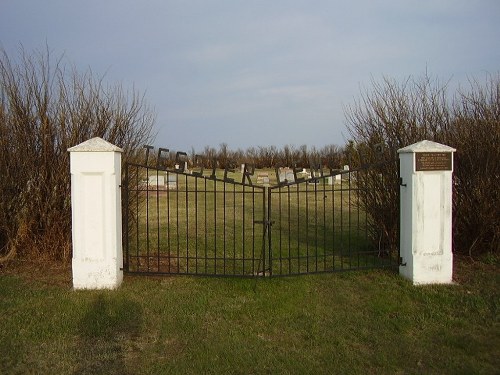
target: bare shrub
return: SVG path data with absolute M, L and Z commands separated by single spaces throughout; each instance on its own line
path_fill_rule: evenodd
M 500 172 L 500 75 L 495 77 L 490 76 L 483 85 L 475 80 L 471 80 L 469 91 L 461 91 L 457 94 L 454 105 L 454 120 L 452 130 L 446 134 L 448 143 L 457 149 L 454 160 L 455 164 L 454 177 L 453 221 L 454 231 L 454 247 L 470 255 L 489 251 L 497 253 L 500 249 L 500 196 L 499 192 Z
M 426 75 L 420 79 L 409 78 L 401 83 L 385 78 L 381 83 L 373 82 L 371 91 L 367 91 L 352 105 L 344 108 L 349 131 L 355 142 L 353 147 L 360 160 L 370 163 L 377 160 L 377 145 L 382 145 L 382 160 L 397 160 L 397 149 L 425 139 L 447 144 L 456 148 L 454 178 L 454 194 L 453 198 L 454 214 L 453 222 L 454 251 L 464 253 L 498 251 L 500 232 L 499 226 L 498 189 L 496 185 L 499 176 L 500 98 L 500 80 L 498 76 L 489 78 L 485 85 L 473 81 L 469 92 L 460 92 L 451 99 L 447 96 L 447 85 Z M 375 179 L 364 181 L 374 192 L 376 199 L 365 199 L 363 203 L 376 225 L 388 233 L 387 241 L 392 244 L 398 244 L 397 232 L 399 205 L 398 191 L 399 187 L 398 165 L 395 161 L 379 172 L 385 177 L 383 186 Z
M 146 104 L 142 95 L 135 91 L 125 92 L 121 86 L 105 86 L 103 78 L 96 79 L 90 70 L 80 74 L 72 67 L 62 62 L 62 58 L 52 59 L 48 50 L 30 53 L 21 48 L 16 60 L 12 60 L 5 51 L 0 51 L 0 170 L 2 177 L 0 181 L 0 255 L 4 260 L 17 254 L 66 260 L 70 255 L 71 243 L 71 222 L 69 156 L 67 149 L 97 135 L 125 149 L 125 157 L 133 158 L 138 148 L 149 141 L 154 118 L 153 112 Z

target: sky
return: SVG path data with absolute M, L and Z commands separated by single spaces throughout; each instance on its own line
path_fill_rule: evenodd
M 489 73 L 495 74 L 500 71 L 500 0 L 494 0 L 238 0 L 159 0 L 151 1 L 107 0 L 0 0 L 0 47 L 14 56 L 22 45 L 26 50 L 43 50 L 47 44 L 53 55 L 62 55 L 82 72 L 89 68 L 110 83 L 120 83 L 125 88 L 134 88 L 145 94 L 145 98 L 156 114 L 154 146 L 177 150 L 202 150 L 206 145 L 217 148 L 224 142 L 232 149 L 260 146 L 308 145 L 319 148 L 332 144 L 343 146 L 349 138 L 344 110 L 376 81 L 386 77 L 402 80 L 410 76 L 419 77 L 426 72 L 442 81 L 450 81 L 450 87 L 466 84 L 471 77 L 482 79 Z

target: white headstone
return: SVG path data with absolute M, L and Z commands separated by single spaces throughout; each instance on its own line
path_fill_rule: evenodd
M 340 183 L 341 181 L 341 176 L 340 174 L 336 174 L 338 175 L 330 176 L 327 179 L 327 184 L 330 185 L 334 185 L 336 183 Z
M 295 178 L 294 174 L 292 170 L 288 168 L 282 168 L 279 172 L 279 178 L 280 182 L 284 182 L 291 183 L 295 182 Z
M 173 190 L 177 189 L 177 174 L 173 173 L 169 173 L 167 176 L 167 183 L 166 185 L 168 190 Z
M 269 175 L 268 173 L 263 172 L 257 174 L 257 184 L 268 185 L 270 184 L 270 180 Z
M 153 189 L 157 189 L 159 187 L 164 187 L 165 185 L 165 175 L 161 174 L 155 175 L 157 174 L 153 175 L 150 175 L 149 178 L 148 182 L 149 186 L 155 188 Z

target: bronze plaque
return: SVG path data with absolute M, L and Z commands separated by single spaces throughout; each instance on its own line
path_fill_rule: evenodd
M 416 171 L 452 171 L 452 152 L 417 152 L 415 155 L 416 167 Z

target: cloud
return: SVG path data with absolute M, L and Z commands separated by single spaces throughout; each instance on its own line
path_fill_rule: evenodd
M 106 73 L 106 79 L 135 85 L 138 89 L 147 91 L 146 99 L 157 108 L 160 143 L 170 143 L 168 138 L 182 130 L 180 141 L 201 147 L 209 142 L 216 145 L 223 141 L 233 144 L 232 137 L 243 145 L 264 141 L 268 144 L 324 142 L 342 144 L 344 131 L 342 104 L 348 104 L 359 92 L 359 88 L 384 75 L 396 78 L 420 74 L 427 68 L 445 80 L 452 76 L 465 77 L 499 70 L 499 54 L 493 47 L 500 36 L 500 24 L 497 19 L 500 11 L 500 2 L 496 0 L 439 0 L 405 1 L 395 0 L 340 2 L 328 0 L 263 0 L 241 1 L 215 0 L 173 0 L 145 2 L 111 0 L 104 3 L 96 0 L 69 3 L 65 1 L 41 2 L 11 0 L 4 4 L 0 13 L 0 44 L 14 52 L 21 42 L 29 49 L 42 47 L 46 40 L 55 53 L 65 52 L 67 58 L 83 70 L 90 66 L 97 75 Z

